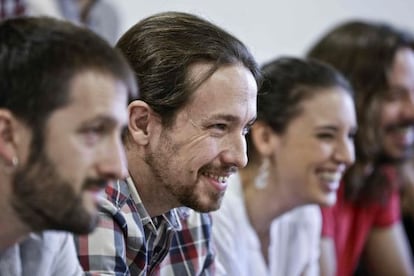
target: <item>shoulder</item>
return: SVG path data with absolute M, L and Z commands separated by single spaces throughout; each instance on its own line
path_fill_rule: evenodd
M 38 263 L 39 269 L 39 275 L 80 275 L 82 274 L 80 265 L 77 256 L 72 233 L 59 231 L 45 231 L 39 234 L 35 234 L 31 236 L 32 241 L 41 241 L 41 245 L 40 247 L 41 251 L 37 257 L 39 261 Z
M 62 249 L 67 250 L 68 250 L 68 243 L 69 245 L 73 244 L 73 236 L 72 234 L 68 232 L 58 231 L 45 231 L 40 234 L 38 234 L 38 236 L 42 241 L 42 242 L 44 249 L 53 252 L 61 252 L 62 254 Z M 65 252 L 64 250 L 63 253 Z

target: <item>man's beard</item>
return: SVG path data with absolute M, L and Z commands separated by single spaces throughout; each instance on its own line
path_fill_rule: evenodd
M 377 160 L 377 164 L 387 164 L 398 165 L 412 158 L 414 153 L 414 145 L 412 144 L 401 151 L 403 151 L 401 155 L 397 157 L 392 155 L 388 153 L 384 150 L 379 154 Z M 384 133 L 382 134 L 384 137 L 388 135 L 392 135 L 396 132 L 398 132 L 402 130 L 400 129 L 408 128 L 412 127 L 414 125 L 414 121 L 412 120 L 405 120 L 400 122 L 387 125 L 384 129 Z
M 29 159 L 29 163 L 22 167 L 17 169 L 13 179 L 13 192 L 11 200 L 11 204 L 22 221 L 26 224 L 34 231 L 41 231 L 49 229 L 70 231 L 79 234 L 88 234 L 97 226 L 98 218 L 96 214 L 91 214 L 83 207 L 82 193 L 77 194 L 70 181 L 64 179 L 58 172 L 55 166 L 46 155 L 43 151 L 38 154 L 36 158 Z M 91 185 L 97 185 L 97 181 L 93 180 L 87 180 L 83 185 L 82 189 Z
M 199 212 L 208 212 L 216 210 L 220 205 L 224 192 L 209 192 L 207 196 L 209 197 L 211 203 L 206 205 L 202 203 L 199 195 L 196 190 L 196 182 L 192 183 L 182 183 L 183 179 L 192 179 L 181 175 L 187 172 L 188 168 L 182 168 L 176 167 L 178 162 L 175 158 L 177 154 L 181 150 L 178 146 L 174 144 L 168 133 L 164 133 L 160 141 L 160 145 L 154 152 L 148 148 L 146 153 L 145 160 L 157 182 L 157 185 L 163 189 L 163 194 L 169 199 L 168 201 L 171 205 L 176 207 L 183 206 L 187 207 Z M 200 169 L 201 170 L 205 169 L 209 166 L 207 165 Z M 231 169 L 225 168 L 226 171 Z

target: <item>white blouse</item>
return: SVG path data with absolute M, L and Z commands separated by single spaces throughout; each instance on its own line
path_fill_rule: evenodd
M 243 198 L 243 194 L 239 177 L 236 175 L 231 177 L 228 189 L 223 199 L 221 208 L 217 211 L 212 213 L 213 219 L 213 236 L 217 252 L 217 260 L 226 271 L 226 275 L 235 276 L 267 275 L 276 276 L 293 276 L 306 275 L 319 276 L 319 246 L 321 231 L 321 215 L 319 205 L 309 205 L 296 208 L 275 219 L 271 225 L 269 253 L 269 266 L 267 266 L 262 254 L 259 239 L 249 222 Z

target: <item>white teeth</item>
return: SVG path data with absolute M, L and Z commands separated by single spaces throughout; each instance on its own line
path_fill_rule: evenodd
M 342 174 L 343 173 L 337 172 L 324 172 L 320 173 L 320 178 L 325 181 L 330 182 L 339 182 L 341 180 Z
M 221 176 L 215 175 L 208 173 L 202 173 L 206 176 L 210 178 L 214 179 L 219 182 L 222 183 L 226 183 L 229 177 L 230 176 Z
M 414 129 L 411 127 L 405 127 L 403 128 L 399 128 L 398 131 L 400 134 L 405 136 L 406 140 L 412 143 L 412 142 L 414 139 Z

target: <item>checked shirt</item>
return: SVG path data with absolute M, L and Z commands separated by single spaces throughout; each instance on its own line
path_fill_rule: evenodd
M 215 270 L 211 241 L 211 218 L 209 214 L 202 214 L 185 207 L 173 209 L 162 215 L 151 218 L 143 205 L 132 179 L 128 177 L 124 182 L 120 180 L 110 184 L 105 191 L 105 199 L 101 201 L 100 221 L 96 230 L 90 235 L 75 237 L 80 263 L 88 275 L 182 275 L 213 275 Z

